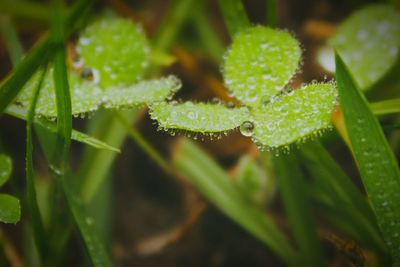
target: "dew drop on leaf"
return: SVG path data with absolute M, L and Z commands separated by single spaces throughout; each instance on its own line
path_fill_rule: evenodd
M 247 121 L 243 122 L 240 126 L 240 131 L 242 135 L 249 137 L 253 135 L 254 125 L 251 121 Z

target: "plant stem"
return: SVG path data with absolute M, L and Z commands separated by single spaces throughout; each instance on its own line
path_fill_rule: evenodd
M 241 0 L 218 0 L 221 11 L 227 28 L 231 38 L 238 32 L 243 29 L 250 26 L 250 22 Z

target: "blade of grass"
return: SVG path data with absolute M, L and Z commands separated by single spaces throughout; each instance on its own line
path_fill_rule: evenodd
M 273 158 L 273 160 L 277 176 L 278 185 L 288 219 L 296 241 L 300 249 L 302 259 L 301 266 L 323 266 L 323 257 L 321 247 L 316 230 L 316 226 L 312 216 L 311 209 L 304 177 L 294 153 L 284 154 Z
M 375 219 L 372 211 L 365 197 L 355 185 L 351 181 L 351 180 L 338 164 L 335 161 L 324 147 L 319 142 L 315 141 L 316 142 L 309 142 L 303 146 L 300 152 L 301 156 L 306 168 L 313 176 L 317 185 L 324 188 L 328 188 L 333 191 L 332 199 L 337 199 L 352 205 L 356 209 L 360 211 L 364 216 L 366 218 L 374 220 Z
M 193 143 L 186 140 L 182 140 L 174 154 L 173 163 L 176 169 L 194 184 L 199 191 L 203 194 L 214 204 L 226 214 L 239 224 L 281 257 L 284 262 L 290 266 L 297 266 L 297 262 L 298 256 L 286 238 L 272 220 L 262 209 L 260 209 L 250 202 L 230 183 L 225 171 L 221 168 L 199 148 Z
M 223 16 L 225 24 L 231 37 L 233 37 L 236 33 L 245 28 L 250 26 L 250 22 L 248 18 L 242 2 L 241 0 L 218 0 L 219 6 Z
M 265 20 L 266 24 L 267 25 L 271 27 L 276 27 L 278 22 L 278 1 L 276 0 L 266 0 L 266 16 Z
M 180 29 L 183 23 L 187 17 L 192 6 L 193 6 L 194 0 L 174 0 L 170 5 L 166 15 L 159 27 L 158 31 L 154 38 L 154 50 L 167 51 Z
M 199 6 L 193 11 L 193 15 L 191 18 L 193 24 L 197 31 L 200 40 L 202 45 L 213 59 L 217 62 L 220 62 L 224 53 L 224 47 L 222 42 L 219 37 L 215 31 L 215 27 L 210 23 L 210 19 L 207 16 L 205 5 L 205 1 L 198 1 L 197 5 Z
M 26 172 L 27 194 L 27 202 L 30 216 L 30 220 L 36 245 L 41 259 L 43 259 L 47 252 L 46 245 L 47 244 L 46 237 L 47 235 L 45 231 L 42 219 L 40 212 L 36 195 L 35 182 L 33 164 L 33 145 L 32 141 L 33 131 L 33 126 L 34 114 L 40 91 L 44 77 L 45 77 L 46 69 L 44 69 L 37 87 L 34 92 L 31 100 L 27 117 L 26 129 L 27 133 L 26 150 Z
M 36 3 L 32 1 L 22 1 L 2 0 L 0 3 L 0 13 L 19 17 L 31 19 L 46 23 L 50 23 L 50 18 L 49 14 L 51 14 L 50 8 L 45 5 Z
M 372 111 L 375 115 L 384 115 L 396 113 L 400 113 L 400 98 L 395 98 L 397 99 L 391 99 L 377 102 L 369 104 Z
M 21 61 L 23 53 L 23 49 L 19 40 L 16 32 L 9 17 L 1 17 L 0 15 L 0 24 L 2 35 L 10 57 L 12 65 L 15 66 Z
M 115 152 L 120 153 L 119 149 L 108 144 L 100 140 L 88 135 L 84 133 L 73 129 L 71 135 L 71 139 L 88 145 L 94 148 L 112 151 Z M 27 120 L 26 110 L 20 107 L 14 105 L 10 105 L 5 111 L 5 113 L 12 116 L 22 120 Z M 45 119 L 35 118 L 34 123 L 56 134 L 57 129 L 56 124 L 52 122 Z
M 354 156 L 369 198 L 371 202 L 386 244 L 391 252 L 395 266 L 400 266 L 400 193 L 400 174 L 396 160 L 391 150 L 377 119 L 372 113 L 365 97 L 359 90 L 356 85 L 347 68 L 338 54 L 335 55 L 336 66 L 336 75 L 340 101 L 344 116 L 346 126 L 350 139 Z

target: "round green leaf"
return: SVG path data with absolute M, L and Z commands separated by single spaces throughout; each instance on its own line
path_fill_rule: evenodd
M 21 212 L 20 209 L 20 203 L 18 199 L 12 196 L 5 194 L 0 194 L 0 222 L 7 223 L 17 223 L 20 219 Z
M 186 102 L 181 104 L 177 104 L 162 102 L 151 105 L 150 110 L 150 114 L 152 118 L 158 121 L 160 127 L 166 129 L 177 129 L 203 133 L 211 133 L 228 131 L 240 126 L 249 116 L 247 108 L 229 108 L 221 104 L 201 103 Z
M 10 157 L 6 155 L 2 154 L 0 154 L 0 186 L 1 186 L 6 183 L 10 176 L 11 176 L 12 170 L 12 161 Z
M 254 122 L 254 130 L 253 137 L 255 142 L 263 146 L 272 147 L 277 147 L 287 145 L 294 142 L 302 140 L 323 130 L 331 127 L 331 115 L 337 103 L 337 91 L 334 83 L 326 83 L 320 84 L 316 83 L 304 86 L 272 101 L 267 105 L 256 108 L 251 112 Z
M 341 24 L 337 32 L 329 42 L 329 44 L 337 49 L 346 64 L 349 68 L 352 75 L 362 89 L 368 89 L 384 75 L 395 63 L 399 56 L 400 38 L 400 14 L 392 7 L 388 5 L 378 4 L 370 5 L 356 12 Z
M 223 72 L 225 83 L 232 94 L 239 100 L 248 105 L 258 105 L 267 99 L 279 93 L 289 81 L 295 73 L 298 66 L 301 54 L 301 50 L 298 41 L 287 32 L 273 29 L 261 26 L 257 26 L 246 29 L 235 36 L 231 47 L 226 54 Z
M 81 33 L 77 46 L 77 50 L 83 60 L 84 66 L 92 69 L 102 88 L 106 89 L 111 85 L 121 84 L 126 85 L 134 84 L 143 74 L 148 64 L 149 52 L 148 44 L 145 36 L 141 28 L 129 20 L 120 18 L 104 18 L 94 22 L 90 25 Z

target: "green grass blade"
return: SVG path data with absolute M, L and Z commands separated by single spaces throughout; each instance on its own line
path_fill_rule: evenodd
M 274 223 L 271 218 L 267 216 L 263 210 L 258 208 L 244 196 L 240 192 L 230 181 L 224 170 L 219 167 L 218 165 L 193 143 L 189 141 L 182 141 L 174 156 L 174 164 L 177 170 L 190 180 L 196 187 L 203 194 L 224 213 L 230 217 L 281 257 L 289 266 L 296 266 L 297 254 L 291 246 L 286 238 Z
M 302 259 L 301 266 L 323 266 L 323 257 L 321 247 L 316 230 L 316 226 L 313 220 L 306 185 L 303 175 L 295 155 L 293 153 L 289 154 L 280 155 L 274 158 L 273 160 L 277 174 L 278 185 L 287 216 L 296 241 L 300 249 Z
M 266 0 L 266 17 L 265 21 L 268 26 L 272 27 L 276 27 L 278 23 L 278 4 L 279 6 L 278 0 Z
M 5 17 L 0 17 L 0 29 L 6 46 L 9 53 L 12 65 L 15 66 L 21 61 L 23 53 L 23 49 L 20 42 L 19 41 L 17 33 L 14 28 L 10 19 L 11 18 Z
M 369 198 L 371 202 L 386 243 L 393 257 L 395 266 L 400 266 L 400 174 L 395 156 L 391 150 L 377 119 L 372 113 L 368 105 L 366 98 L 360 92 L 340 56 L 336 54 L 336 75 L 339 92 L 340 101 L 344 116 L 345 123 L 347 128 L 355 158 L 365 187 Z
M 372 111 L 375 115 L 385 115 L 389 114 L 400 113 L 400 98 L 397 98 L 393 99 L 385 100 L 373 103 L 371 103 L 370 107 Z
M 48 6 L 31 1 L 24 1 L 2 0 L 0 3 L 0 13 L 18 17 L 25 18 L 47 23 L 49 22 L 50 18 L 49 14 L 51 14 Z
M 250 22 L 248 18 L 245 10 L 241 0 L 219 0 L 219 6 L 223 16 L 226 26 L 231 37 L 233 37 L 236 33 L 245 28 L 250 26 Z
M 39 95 L 42 83 L 45 76 L 46 71 L 44 69 L 36 89 L 31 100 L 27 117 L 26 130 L 27 134 L 26 147 L 26 170 L 27 202 L 29 210 L 30 220 L 36 245 L 42 259 L 47 250 L 46 247 L 46 234 L 40 212 L 36 195 L 35 182 L 33 164 L 33 141 L 32 143 L 34 114 L 36 105 Z
M 346 203 L 351 204 L 354 208 L 358 210 L 363 214 L 365 218 L 374 219 L 374 216 L 365 196 L 360 191 L 351 181 L 351 180 L 339 165 L 335 161 L 325 148 L 317 141 L 315 142 L 310 142 L 304 145 L 300 151 L 303 163 L 313 177 L 317 186 L 329 189 L 332 193 L 332 199 L 336 199 Z
M 88 135 L 84 133 L 73 129 L 72 132 L 71 139 L 85 144 L 95 148 L 100 149 L 107 150 L 119 153 L 120 151 L 119 149 L 104 142 L 94 137 Z M 22 120 L 27 120 L 27 114 L 26 110 L 20 107 L 12 105 L 6 109 L 5 113 Z M 45 119 L 35 118 L 34 123 L 54 133 L 57 131 L 57 127 L 55 123 L 52 122 Z

